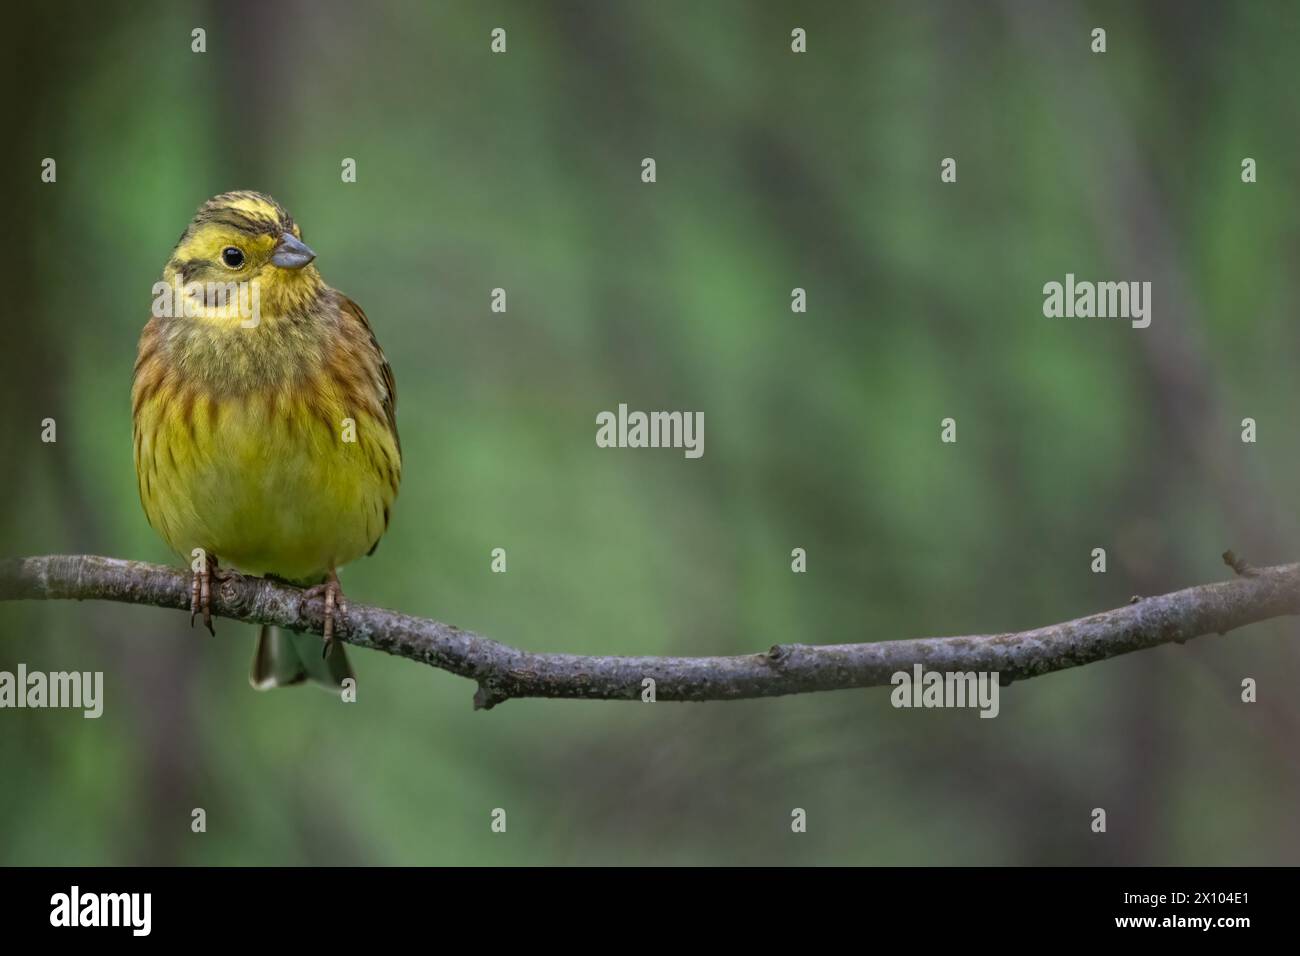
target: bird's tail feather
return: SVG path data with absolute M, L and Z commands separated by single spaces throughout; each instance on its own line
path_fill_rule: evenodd
M 355 678 L 341 642 L 335 641 L 328 653 L 322 659 L 322 642 L 319 636 L 285 631 L 270 625 L 261 625 L 250 674 L 250 683 L 254 689 L 262 690 L 299 684 L 310 680 L 330 689 L 340 688 L 345 678 Z

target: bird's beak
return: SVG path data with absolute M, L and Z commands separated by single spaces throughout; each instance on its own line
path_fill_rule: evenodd
M 281 268 L 292 269 L 302 268 L 311 262 L 315 257 L 314 251 L 291 233 L 286 232 L 282 234 L 270 260 L 271 264 Z

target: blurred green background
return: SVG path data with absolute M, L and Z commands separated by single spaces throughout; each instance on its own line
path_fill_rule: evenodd
M 5 330 L 0 346 L 0 554 L 95 553 L 176 563 L 143 518 L 132 463 L 129 388 L 137 338 L 170 247 L 204 198 L 237 187 L 270 192 L 300 221 L 326 279 L 364 305 L 395 370 L 406 469 L 391 528 L 377 553 L 343 572 L 349 597 L 455 623 L 530 650 L 599 653 L 748 654 L 780 641 L 835 642 L 1001 631 L 1050 623 L 1230 574 L 1218 554 L 1232 546 L 1257 565 L 1300 559 L 1296 290 L 1299 10 L 1294 3 L 273 3 L 35 5 L 10 14 Z M 886 689 L 699 705 L 521 700 L 475 714 L 471 682 L 405 661 L 354 650 L 360 700 L 351 706 L 313 688 L 258 694 L 246 684 L 254 628 L 220 620 L 214 641 L 179 613 L 117 604 L 0 604 L 0 669 L 103 669 L 106 712 L 97 722 L 68 711 L 0 711 L 0 862 L 12 864 L 1065 863 L 1240 864 L 1300 862 L 1297 624 L 1285 619 L 1044 677 L 1005 689 L 996 721 L 965 711 L 894 711 Z M 706 455 L 595 447 L 595 414 L 618 406 L 705 412 Z M 1065 277 L 1153 282 L 1153 324 L 1043 318 L 1042 285 Z M 958 444 L 940 444 L 939 421 L 957 418 Z M 489 31 L 507 29 L 508 54 L 489 53 Z M 1089 52 L 1092 27 L 1108 29 L 1108 53 Z M 1091 808 L 1108 810 L 1108 834 L 1090 833 Z M 1259 703 L 1239 701 L 1245 676 L 1260 681 Z M 793 287 L 808 289 L 808 314 L 790 313 Z M 957 184 L 939 182 L 942 158 L 958 159 Z M 790 573 L 791 548 L 807 549 L 808 573 Z M 1092 548 L 1107 548 L 1109 572 L 1090 573 Z M 489 572 L 494 547 L 508 550 L 508 574 Z M 808 833 L 791 833 L 791 808 L 807 809 Z M 1259 183 L 1240 182 L 1244 156 L 1258 161 Z M 807 29 L 808 53 L 789 51 L 793 27 Z M 644 156 L 657 159 L 658 183 L 639 181 Z M 508 290 L 508 313 L 488 311 L 496 286 Z M 1258 444 L 1240 442 L 1245 416 L 1258 420 Z M 357 159 L 358 182 L 340 182 L 342 158 Z M 44 417 L 57 419 L 58 443 L 39 441 Z M 57 158 L 57 184 L 38 178 L 45 156 Z M 207 30 L 207 53 L 190 52 L 192 28 Z M 192 808 L 207 810 L 207 833 L 190 832 Z M 496 807 L 508 811 L 507 834 L 489 828 Z

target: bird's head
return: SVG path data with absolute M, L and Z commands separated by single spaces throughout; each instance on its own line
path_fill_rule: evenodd
M 180 284 L 223 285 L 231 283 L 256 283 L 263 308 L 279 315 L 307 309 L 323 288 L 323 281 L 312 263 L 316 255 L 302 240 L 302 232 L 286 209 L 269 196 L 251 191 L 234 191 L 215 196 L 202 205 L 181 236 L 164 271 L 164 279 L 169 283 L 179 279 Z

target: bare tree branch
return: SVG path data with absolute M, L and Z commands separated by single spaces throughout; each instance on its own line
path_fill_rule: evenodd
M 1218 634 L 1273 617 L 1300 614 L 1300 564 L 1250 569 L 1232 580 L 1198 586 L 1155 597 L 1135 598 L 1129 605 L 1071 621 L 1014 633 L 828 645 L 778 644 L 765 653 L 724 657 L 610 657 L 526 652 L 447 624 L 352 602 L 336 629 L 338 639 L 437 667 L 478 682 L 474 706 L 486 709 L 511 698 L 640 699 L 644 678 L 654 679 L 656 700 L 727 700 L 888 685 L 894 673 L 922 665 L 926 671 L 998 671 L 1003 684 L 1207 634 Z M 188 610 L 190 574 L 174 568 L 97 556 L 43 556 L 0 561 L 0 600 L 95 599 Z M 213 597 L 213 614 L 233 619 L 319 633 L 322 626 L 320 602 L 301 602 L 301 590 L 288 585 L 252 577 L 223 581 Z M 1232 555 L 1224 560 L 1247 567 Z

